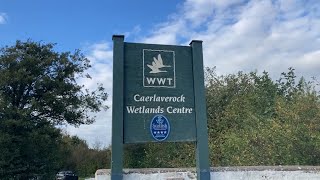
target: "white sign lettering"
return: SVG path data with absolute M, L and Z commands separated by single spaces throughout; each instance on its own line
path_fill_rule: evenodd
M 172 114 L 189 114 L 193 113 L 193 108 L 187 107 L 179 107 L 169 106 L 163 107 L 159 106 L 155 107 L 137 106 L 129 105 L 127 106 L 126 107 L 127 113 L 132 114 L 151 114 L 149 113 L 156 114 L 161 114 L 167 112 L 165 113 Z M 175 103 L 184 103 L 186 100 L 185 96 L 182 94 L 179 96 L 159 96 L 156 94 L 154 94 L 150 96 L 146 96 L 139 94 L 134 94 L 133 98 L 135 102 L 154 102 Z
M 139 94 L 135 94 L 134 97 L 134 101 L 139 102 L 179 102 L 177 103 L 185 102 L 185 96 L 183 94 L 179 96 L 159 96 L 155 94 L 152 96 L 142 96 Z

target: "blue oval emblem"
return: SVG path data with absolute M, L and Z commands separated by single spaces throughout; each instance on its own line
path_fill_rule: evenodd
M 163 115 L 155 115 L 151 121 L 150 126 L 150 131 L 153 138 L 157 141 L 161 141 L 165 140 L 168 136 L 170 132 L 170 127 L 169 120 Z

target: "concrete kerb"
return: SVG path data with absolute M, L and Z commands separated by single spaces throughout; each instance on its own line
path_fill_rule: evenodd
M 320 166 L 241 166 L 237 167 L 214 167 L 210 168 L 211 172 L 211 179 L 215 179 L 218 180 L 223 179 L 225 180 L 230 179 L 234 180 L 234 178 L 241 180 L 242 179 L 256 179 L 254 180 L 264 179 L 268 177 L 271 180 L 281 180 L 281 178 L 292 179 L 298 179 L 309 180 L 320 179 Z M 196 168 L 148 168 L 146 169 L 123 169 L 124 179 L 176 179 L 181 179 L 185 180 L 190 179 L 196 179 Z M 97 180 L 106 180 L 110 179 L 111 169 L 100 169 L 96 171 L 95 178 Z
M 226 167 L 211 167 L 211 172 L 217 172 L 234 171 L 294 171 L 313 172 L 320 172 L 320 166 L 283 166 L 279 165 L 281 166 L 244 166 Z

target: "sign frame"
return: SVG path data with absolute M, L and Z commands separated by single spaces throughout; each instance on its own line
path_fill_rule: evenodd
M 112 125 L 112 135 L 111 158 L 111 180 L 123 180 L 123 156 L 124 134 L 124 91 L 125 83 L 124 85 L 125 63 L 125 48 L 124 35 L 113 35 L 112 39 L 113 41 L 113 82 Z M 203 59 L 202 41 L 198 40 L 192 40 L 190 44 L 192 59 L 192 69 L 194 97 L 194 105 L 196 136 L 196 152 L 197 180 L 209 180 L 210 178 L 209 156 L 208 139 L 207 127 L 206 106 L 204 82 Z M 174 76 L 176 76 L 176 72 L 174 72 Z M 166 88 L 171 89 L 171 86 Z

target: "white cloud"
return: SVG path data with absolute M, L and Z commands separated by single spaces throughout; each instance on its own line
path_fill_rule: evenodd
M 8 19 L 8 17 L 6 13 L 0 13 L 0 24 L 6 24 Z
M 304 7 L 306 3 L 300 0 L 280 0 L 279 3 L 279 8 L 282 14 L 284 19 L 290 19 L 295 18 L 300 16 L 304 13 L 306 9 L 300 7 Z
M 208 17 L 210 17 L 214 12 L 214 7 L 215 1 L 213 0 L 208 1 L 206 0 L 189 0 L 185 2 L 184 7 L 183 13 L 185 16 L 184 18 L 187 20 L 192 21 L 190 22 L 194 25 L 198 25 L 206 21 Z
M 247 7 L 243 10 L 239 16 L 238 21 L 232 27 L 232 31 L 239 36 L 247 36 L 251 37 L 258 36 L 259 38 L 263 36 L 268 33 L 270 28 L 272 24 L 275 20 L 276 13 L 276 9 L 273 7 L 271 2 L 269 1 L 253 1 L 252 3 L 248 3 Z
M 304 54 L 303 53 L 302 57 L 298 58 L 296 62 L 296 67 L 302 67 L 307 70 L 312 71 L 316 71 L 318 72 L 320 68 L 320 50 L 319 50 L 308 53 Z
M 124 34 L 126 38 L 138 35 L 141 31 L 141 27 L 138 25 L 136 26 L 130 31 L 125 32 L 121 34 Z
M 170 27 L 177 24 L 181 25 L 173 29 L 167 28 L 164 26 L 155 31 L 144 39 L 152 40 L 156 43 L 160 42 L 171 43 L 173 42 L 187 44 L 192 39 L 199 39 L 203 40 L 204 54 L 204 61 L 206 66 L 217 66 L 217 70 L 219 74 L 232 73 L 238 71 L 265 70 L 269 71 L 273 76 L 277 77 L 290 66 L 295 66 L 310 53 L 320 50 L 320 10 L 320 1 L 284 0 L 272 1 L 274 0 L 262 0 L 256 1 L 234 0 L 230 1 L 218 0 L 187 0 L 184 4 L 179 14 L 176 14 L 174 19 L 169 19 L 166 23 Z M 317 75 L 308 71 L 307 65 L 296 67 L 297 71 L 308 77 Z M 165 33 L 157 33 L 166 29 Z
M 177 20 L 172 22 L 164 23 L 157 25 L 154 29 L 151 36 L 147 37 L 144 38 L 139 41 L 141 41 L 145 43 L 162 44 L 176 44 L 177 42 L 177 37 L 179 33 L 179 36 L 184 36 L 182 35 L 186 34 L 186 30 L 183 28 L 187 25 L 185 25 L 185 21 L 181 20 L 182 21 Z
M 246 0 L 187 0 L 184 4 L 183 15 L 182 17 L 190 21 L 192 25 L 199 25 L 202 23 L 206 23 L 206 21 L 216 14 L 226 10 L 226 8 L 243 3 Z

